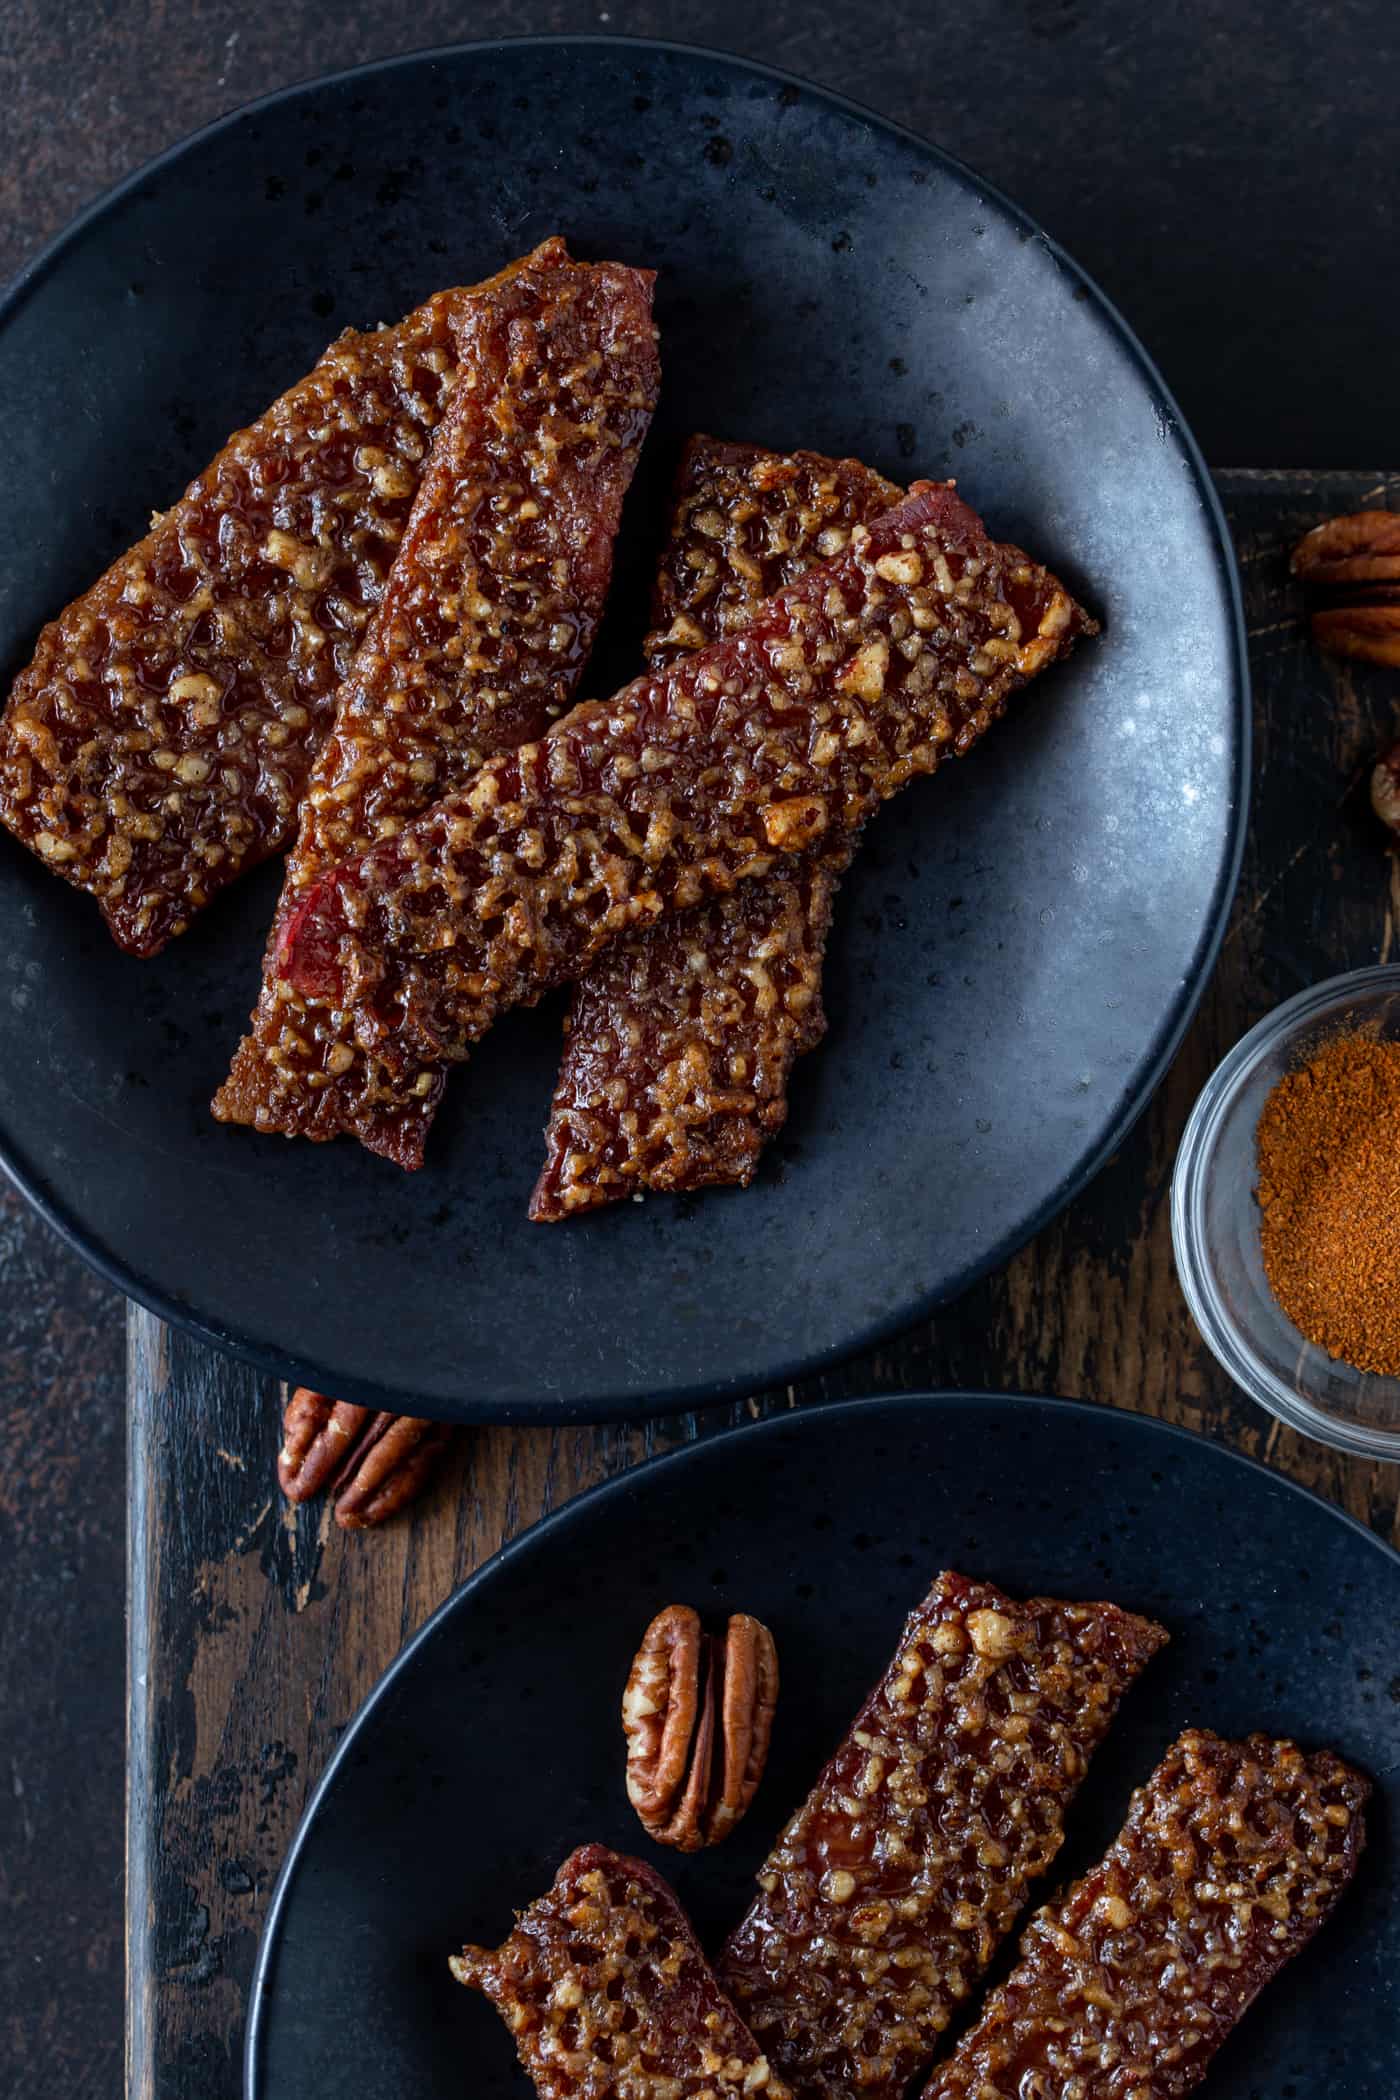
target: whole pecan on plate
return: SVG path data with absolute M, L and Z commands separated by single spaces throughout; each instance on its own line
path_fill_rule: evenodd
M 291 1393 L 283 1415 L 283 1442 L 278 1458 L 278 1478 L 284 1495 L 295 1504 L 327 1491 L 333 1495 L 336 1521 L 345 1529 L 373 1528 L 387 1522 L 420 1496 L 457 1434 L 451 1426 L 422 1418 L 400 1416 L 342 1402 L 301 1386 Z
M 1370 509 L 1329 519 L 1309 532 L 1295 547 L 1291 564 L 1293 575 L 1307 588 L 1312 602 L 1311 625 L 1315 641 L 1330 653 L 1400 666 L 1400 513 Z
M 733 1614 L 723 1635 L 705 1634 L 696 1611 L 672 1604 L 652 1619 L 630 1670 L 621 1708 L 627 1747 L 626 1791 L 646 1830 L 655 1841 L 687 1852 L 720 1842 L 740 1820 L 754 1798 L 766 1761 L 779 1684 L 776 1649 L 769 1629 L 749 1614 Z

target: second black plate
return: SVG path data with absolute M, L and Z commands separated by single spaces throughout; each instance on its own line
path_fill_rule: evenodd
M 1121 1137 L 1161 1074 L 1210 966 L 1233 886 L 1247 777 L 1246 683 L 1230 559 L 1209 481 L 1164 389 L 1115 315 L 1033 223 L 931 147 L 820 93 L 734 59 L 641 44 L 566 40 L 471 48 L 386 65 L 291 92 L 219 124 L 135 178 L 57 244 L 0 310 L 0 447 L 31 505 L 0 569 L 0 670 L 23 662 L 38 627 L 136 536 L 226 436 L 307 367 L 336 329 L 401 314 L 437 284 L 476 279 L 556 229 L 581 251 L 659 266 L 664 404 L 629 514 L 623 588 L 593 687 L 631 674 L 675 443 L 690 429 L 858 454 L 898 476 L 951 473 L 993 526 L 1066 572 L 1107 625 L 967 763 L 895 802 L 875 826 L 843 896 L 827 975 L 831 1038 L 799 1071 L 790 1123 L 752 1192 L 637 1205 L 555 1229 L 525 1222 L 560 1040 L 558 1007 L 510 1018 L 453 1088 L 422 1175 L 408 1178 L 346 1143 L 317 1150 L 215 1126 L 207 1109 L 253 1000 L 276 875 L 243 883 L 155 963 L 118 955 L 92 908 L 6 839 L 0 853 L 7 936 L 0 962 L 0 1151 L 19 1182 L 87 1257 L 157 1311 L 275 1371 L 342 1395 L 459 1416 L 594 1417 L 760 1386 L 880 1337 L 1000 1262 L 1072 1195 Z
M 1114 1410 L 993 1395 L 945 1394 L 814 1408 L 697 1444 L 580 1498 L 532 1529 L 465 1584 L 393 1665 L 343 1741 L 303 1823 L 271 1908 L 252 1999 L 248 2100 L 323 2100 L 353 2064 L 358 2085 L 379 2100 L 457 2100 L 516 2100 L 525 2091 L 509 2037 L 487 2005 L 449 1980 L 445 1959 L 466 1938 L 493 1945 L 574 1845 L 594 1838 L 648 1858 L 674 1883 L 711 1948 L 747 1906 L 756 1867 L 889 1656 L 903 1617 L 944 1565 L 1021 1593 L 1111 1598 L 1163 1621 L 1173 1639 L 1130 1695 L 1074 1806 L 1057 1876 L 1087 1867 L 1119 1828 L 1130 1794 L 1185 1725 L 1282 1734 L 1353 1757 L 1377 1782 L 1360 1876 L 1332 1922 L 1250 2014 L 1209 2075 L 1207 2100 L 1274 2100 L 1334 2093 L 1352 2100 L 1394 2100 L 1400 2073 L 1400 1914 L 1393 1836 L 1400 1807 L 1400 1559 L 1338 1510 L 1203 1440 Z M 712 1620 L 748 1609 L 774 1628 L 783 1680 L 769 1767 L 748 1818 L 720 1849 L 684 1858 L 648 1844 L 625 1798 L 619 1700 L 631 1655 L 653 1611 L 687 1601 Z

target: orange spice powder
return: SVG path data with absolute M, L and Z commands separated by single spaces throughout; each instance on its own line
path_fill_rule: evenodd
M 1268 1098 L 1256 1132 L 1263 1260 L 1268 1280 L 1282 1309 L 1307 1338 L 1360 1370 L 1400 1377 L 1400 1041 L 1384 1042 L 1353 1035 L 1333 1039 L 1305 1067 L 1280 1079 Z

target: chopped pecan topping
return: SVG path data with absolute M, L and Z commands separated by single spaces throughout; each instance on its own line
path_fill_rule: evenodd
M 923 2100 L 990 2100 L 990 2096 L 1071 2095 L 1087 2100 L 1180 2100 L 1203 2080 L 1211 2060 L 1261 1989 L 1320 1928 L 1354 1873 L 1364 1844 L 1363 1806 L 1370 1784 L 1328 1751 L 1306 1758 L 1296 1745 L 1259 1736 L 1229 1743 L 1203 1730 L 1187 1730 L 1132 1802 L 1126 1824 L 1109 1853 L 1060 1902 L 1037 1913 L 1023 1935 L 1019 1965 L 987 2001 L 980 2019 L 929 2081 Z
M 1167 1637 L 1160 1627 L 1109 1604 L 1016 1599 L 947 1571 L 907 1622 L 893 1660 L 759 1872 L 759 1895 L 716 1962 L 718 1974 L 776 2067 L 809 2100 L 894 2100 L 931 2058 L 939 2036 L 1009 1930 L 1034 1878 L 1050 1865 L 1063 1839 L 1065 1814 L 1126 1690 Z
M 310 887 L 330 865 L 393 835 L 428 804 L 462 786 L 486 757 L 540 736 L 571 703 L 606 600 L 620 511 L 651 415 L 659 379 L 650 274 L 612 263 L 580 264 L 555 240 L 464 301 L 454 324 L 458 358 L 471 383 L 458 385 L 439 428 L 388 581 L 337 698 L 334 724 L 312 769 L 269 946 L 258 1008 L 213 1106 L 216 1118 L 323 1140 L 346 1131 L 406 1168 L 417 1167 L 442 1089 L 441 1071 L 394 1068 L 379 1055 L 378 1032 L 353 1025 L 355 1017 L 300 1003 L 277 972 L 277 943 Z
M 449 1425 L 341 1403 L 309 1388 L 297 1388 L 289 1398 L 283 1419 L 283 1445 L 278 1458 L 278 1480 L 287 1499 L 297 1504 L 328 1490 L 333 1495 L 336 1520 L 345 1529 L 373 1528 L 387 1522 L 420 1496 L 457 1435 Z
M 1370 510 L 1332 518 L 1310 531 L 1295 547 L 1291 564 L 1293 575 L 1310 587 L 1320 588 L 1400 580 L 1400 514 L 1382 510 Z
M 791 2096 L 715 1980 L 688 1920 L 667 1884 L 648 1866 L 595 1844 L 581 1848 L 563 1863 L 550 1890 L 526 1907 L 503 1946 L 494 1950 L 469 1945 L 448 1964 L 457 1982 L 486 1993 L 512 2032 L 520 2061 L 542 2100 L 791 2100 Z
M 627 1791 L 642 1823 L 655 1841 L 687 1852 L 720 1842 L 748 1810 L 763 1774 L 778 1691 L 778 1664 L 772 1635 L 760 1621 L 744 1613 L 731 1616 L 725 1636 L 705 1635 L 697 1614 L 687 1606 L 669 1606 L 651 1622 L 633 1664 L 623 1698 L 622 1721 L 627 1743 Z

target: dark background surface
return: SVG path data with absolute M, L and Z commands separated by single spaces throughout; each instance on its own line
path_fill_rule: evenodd
M 1384 0 L 1196 0 L 1164 10 L 1153 0 L 1025 0 L 957 7 L 904 0 L 878 11 L 801 0 L 735 5 L 496 6 L 319 4 L 319 0 L 151 0 L 149 4 L 0 4 L 0 276 L 14 271 L 103 187 L 189 130 L 253 96 L 310 74 L 435 42 L 534 31 L 598 29 L 720 44 L 814 77 L 926 133 L 1015 196 L 1097 277 L 1148 343 L 1214 465 L 1385 464 L 1400 456 L 1389 384 L 1398 304 L 1393 139 L 1400 13 Z M 0 1367 L 6 1435 L 0 1470 L 0 1642 L 6 1695 L 0 1726 L 0 2080 L 6 2092 L 109 2095 L 121 2087 L 122 1309 L 8 1196 L 0 1201 Z M 23 492 L 15 492 L 10 530 L 23 530 Z

